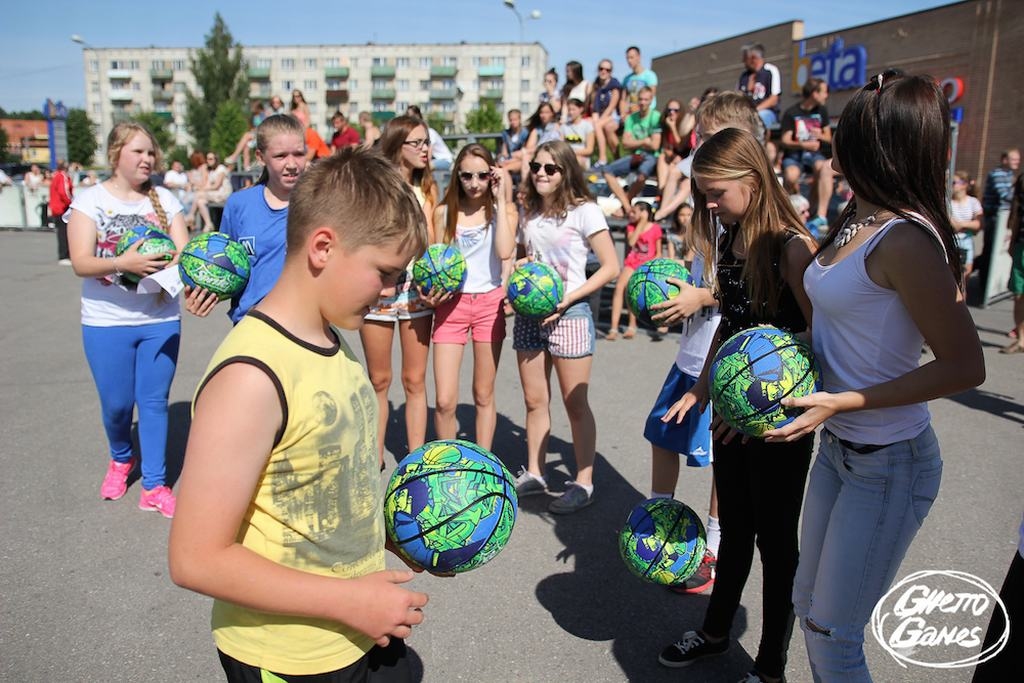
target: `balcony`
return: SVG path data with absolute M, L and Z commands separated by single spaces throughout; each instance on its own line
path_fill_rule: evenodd
M 371 90 L 371 100 L 378 100 L 393 101 L 396 96 L 396 90 L 393 88 L 379 88 Z
M 155 68 L 150 70 L 150 76 L 152 81 L 168 81 L 173 80 L 174 73 L 172 69 L 157 69 Z
M 478 76 L 482 78 L 489 77 L 503 77 L 505 73 L 505 65 L 490 65 L 488 66 L 482 66 L 478 68 Z
M 384 78 L 393 79 L 395 76 L 396 70 L 394 66 L 386 65 L 379 65 L 377 66 L 371 66 L 371 78 Z
M 129 102 L 133 101 L 134 95 L 134 91 L 126 89 L 112 89 L 109 93 L 109 100 L 116 102 Z
M 247 71 L 248 79 L 255 81 L 263 80 L 261 81 L 270 80 L 271 68 L 258 68 L 250 67 Z
M 349 102 L 349 91 L 346 89 L 330 89 L 326 91 L 326 103 L 329 105 L 344 104 Z M 388 98 L 380 98 L 384 100 Z M 395 92 L 392 89 L 391 92 Z
M 430 89 L 429 94 L 429 100 L 452 100 L 456 99 L 458 93 L 456 88 L 439 88 L 437 89 Z
M 499 101 L 503 99 L 503 89 L 490 89 L 488 90 L 481 90 L 479 96 L 481 100 L 494 101 Z
M 113 80 L 131 80 L 135 73 L 133 70 L 121 69 L 111 69 L 107 71 L 107 78 Z
M 141 111 L 136 107 L 131 108 L 116 109 L 112 112 L 111 116 L 113 124 L 116 124 L 131 120 L 135 116 Z
M 171 102 L 174 98 L 174 93 L 172 89 L 158 88 L 153 89 L 153 98 L 154 102 Z
M 349 67 L 329 67 L 325 68 L 324 75 L 326 79 L 347 79 L 349 76 Z
M 432 66 L 430 69 L 430 78 L 451 78 L 455 76 L 457 72 L 457 66 Z
M 167 123 L 173 123 L 174 118 L 172 112 L 168 111 L 157 111 L 153 113 L 161 119 Z

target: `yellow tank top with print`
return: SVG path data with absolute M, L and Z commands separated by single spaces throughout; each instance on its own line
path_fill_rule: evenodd
M 362 366 L 339 335 L 337 345 L 323 349 L 297 339 L 270 318 L 253 310 L 232 330 L 216 352 L 196 393 L 197 397 L 210 377 L 230 363 L 247 363 L 264 370 L 278 388 L 284 420 L 239 532 L 240 543 L 254 552 L 281 565 L 342 580 L 385 569 L 381 489 L 376 442 L 377 406 L 374 391 Z M 213 636 L 218 648 L 237 660 L 275 672 L 299 675 L 329 672 L 347 666 L 362 657 L 374 644 L 369 637 L 343 625 L 323 620 L 266 613 L 215 599 L 212 617 Z

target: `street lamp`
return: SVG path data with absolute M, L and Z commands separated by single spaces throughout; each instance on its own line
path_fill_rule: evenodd
M 520 43 L 525 43 L 524 32 L 524 22 L 522 14 L 518 11 L 515 0 L 503 0 L 503 4 L 512 11 L 513 11 L 517 18 L 519 24 L 520 34 Z M 535 9 L 530 12 L 527 18 L 534 20 L 539 20 L 541 17 L 541 12 Z
M 103 111 L 104 113 L 103 98 L 102 90 L 98 93 L 99 99 L 99 123 L 96 127 L 96 134 L 102 154 L 105 156 L 106 152 L 105 145 L 105 137 L 101 134 L 105 130 Z M 86 69 L 84 49 L 95 49 L 92 45 L 87 42 L 80 34 L 72 34 L 69 39 L 74 43 L 81 45 L 83 48 L 83 69 Z M 87 76 L 85 86 L 87 95 L 86 95 L 87 102 L 89 90 Z M 100 79 L 101 84 L 103 79 Z

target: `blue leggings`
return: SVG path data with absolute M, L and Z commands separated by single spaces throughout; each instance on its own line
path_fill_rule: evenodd
M 166 484 L 166 453 L 168 422 L 168 396 L 176 368 L 180 339 L 180 320 L 137 326 L 96 327 L 82 325 L 85 354 L 99 394 L 103 421 L 109 443 L 111 458 L 126 464 L 132 457 L 131 431 L 134 407 L 138 405 L 140 449 L 143 457 L 141 467 L 143 488 L 150 489 Z

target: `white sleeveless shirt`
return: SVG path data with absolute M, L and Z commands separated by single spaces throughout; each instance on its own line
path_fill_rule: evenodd
M 464 256 L 466 263 L 466 280 L 461 291 L 471 294 L 487 293 L 501 286 L 501 269 L 502 263 L 495 253 L 494 246 L 494 232 L 496 228 L 496 220 L 493 216 L 489 222 L 475 226 L 468 226 L 457 225 L 454 241 Z
M 867 258 L 882 238 L 893 226 L 906 224 L 904 219 L 896 216 L 841 261 L 825 266 L 814 258 L 803 275 L 804 288 L 813 305 L 812 338 L 813 349 L 822 368 L 823 390 L 834 393 L 862 389 L 889 381 L 908 373 L 919 367 L 923 337 L 896 292 L 879 286 L 869 276 L 866 269 Z M 907 405 L 839 413 L 825 422 L 826 428 L 840 438 L 860 444 L 885 445 L 914 438 L 928 426 L 930 417 L 926 402 Z M 920 218 L 920 223 L 942 244 L 937 232 L 925 219 Z M 905 225 L 904 229 L 919 229 L 915 226 Z

